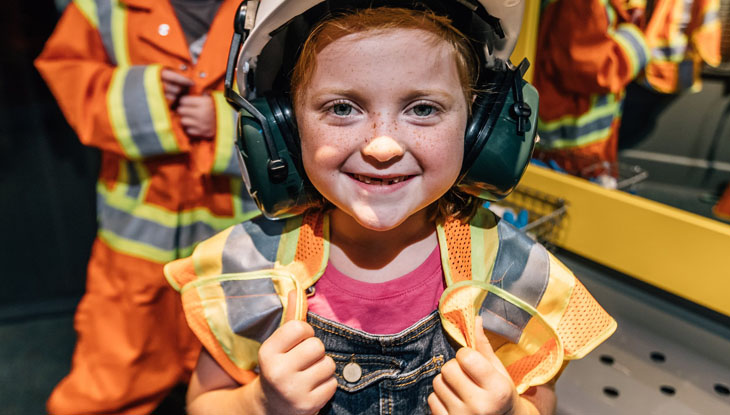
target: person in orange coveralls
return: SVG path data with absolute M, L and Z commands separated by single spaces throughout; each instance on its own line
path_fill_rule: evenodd
M 233 19 L 239 0 L 74 0 L 66 9 L 36 64 L 82 143 L 101 149 L 102 162 L 97 187 L 98 231 L 88 268 L 86 293 L 78 306 L 74 322 L 78 337 L 70 373 L 57 386 L 46 403 L 49 413 L 151 413 L 177 383 L 187 382 L 201 347 L 188 328 L 176 294 L 163 279 L 162 264 L 189 255 L 197 242 L 258 212 L 242 183 L 234 150 L 235 114 L 224 99 L 222 91 L 228 45 L 233 33 Z
M 637 77 L 649 60 L 649 49 L 639 26 L 643 13 L 642 2 L 619 0 L 557 0 L 543 3 L 538 39 L 534 84 L 540 93 L 539 118 L 538 126 L 540 139 L 534 157 L 547 162 L 553 161 L 569 173 L 590 178 L 599 178 L 609 187 L 615 187 L 615 171 L 611 168 L 593 168 L 602 165 L 609 166 L 617 162 L 617 144 L 622 102 L 626 85 Z
M 705 63 L 716 65 L 720 63 L 720 45 L 719 0 L 659 0 L 652 2 L 650 10 L 646 10 L 647 0 L 554 0 L 543 3 L 537 48 L 535 84 L 541 95 L 539 135 L 541 139 L 534 157 L 548 163 L 552 161 L 569 173 L 593 179 L 609 188 L 616 186 L 618 138 L 626 86 L 633 80 L 661 93 L 675 93 L 690 89 L 699 91 L 701 66 Z

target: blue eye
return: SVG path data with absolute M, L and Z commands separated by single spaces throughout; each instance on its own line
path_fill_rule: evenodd
M 352 110 L 353 109 L 351 105 L 344 103 L 337 103 L 332 106 L 331 110 L 335 115 L 340 116 L 347 116 L 351 114 Z
M 425 104 L 420 104 L 413 107 L 413 113 L 417 116 L 421 117 L 425 117 L 433 114 L 435 110 L 433 106 Z

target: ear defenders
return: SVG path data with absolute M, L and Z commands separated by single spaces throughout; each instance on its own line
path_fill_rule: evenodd
M 233 79 L 241 46 L 247 35 L 246 20 L 246 1 L 241 4 L 234 25 L 235 31 L 229 55 L 225 81 L 225 95 L 229 102 L 239 113 L 237 140 L 239 162 L 244 180 L 250 194 L 263 214 L 270 219 L 280 219 L 299 214 L 310 205 L 313 192 L 301 164 L 301 153 L 295 118 L 288 97 L 280 95 L 265 95 L 248 101 L 233 89 Z M 461 175 L 457 185 L 462 190 L 472 195 L 486 200 L 495 201 L 506 197 L 518 183 L 530 159 L 536 138 L 538 97 L 536 89 L 521 78 L 529 65 L 524 59 L 518 67 L 489 72 L 485 81 L 489 92 L 478 94 L 472 106 L 472 114 L 465 132 L 465 149 Z

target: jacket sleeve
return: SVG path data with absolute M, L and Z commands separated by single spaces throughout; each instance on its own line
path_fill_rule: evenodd
M 544 68 L 539 69 L 549 71 L 549 77 L 553 79 L 558 89 L 582 94 L 607 93 L 617 93 L 623 90 L 628 83 L 632 81 L 647 63 L 649 51 L 641 31 L 636 25 L 629 23 L 612 24 L 611 22 L 620 18 L 610 2 L 603 2 L 596 0 L 557 0 L 549 4 L 543 11 L 538 48 L 545 54 Z
M 720 19 L 720 4 L 719 0 L 695 0 L 692 5 L 692 15 L 688 32 L 691 33 L 691 41 L 694 48 L 701 59 L 708 64 L 714 66 L 718 66 L 722 61 L 721 51 L 722 33 L 722 25 Z
M 161 65 L 113 65 L 107 54 L 98 27 L 98 19 L 86 5 L 92 2 L 76 0 L 68 6 L 35 64 L 57 100 L 69 124 L 73 127 L 83 144 L 96 147 L 135 160 L 166 154 L 185 152 L 189 150 L 188 140 L 179 123 L 173 116 L 165 99 L 160 77 Z

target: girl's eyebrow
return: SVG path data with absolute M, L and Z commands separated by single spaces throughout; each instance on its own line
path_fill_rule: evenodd
M 440 88 L 435 88 L 433 89 L 418 89 L 409 91 L 406 95 L 402 97 L 402 101 L 412 101 L 420 98 L 431 97 L 448 102 L 450 102 L 454 99 L 454 95 L 448 90 Z M 347 97 L 356 100 L 364 99 L 363 95 L 359 93 L 357 89 L 351 88 L 342 88 L 337 87 L 333 88 L 325 88 L 316 91 L 311 95 L 316 98 L 330 95 Z
M 421 98 L 428 97 L 434 97 L 440 100 L 448 101 L 449 102 L 453 100 L 454 95 L 447 90 L 443 89 L 436 88 L 434 89 L 424 89 L 414 90 L 410 92 L 402 99 L 405 101 L 410 101 Z

